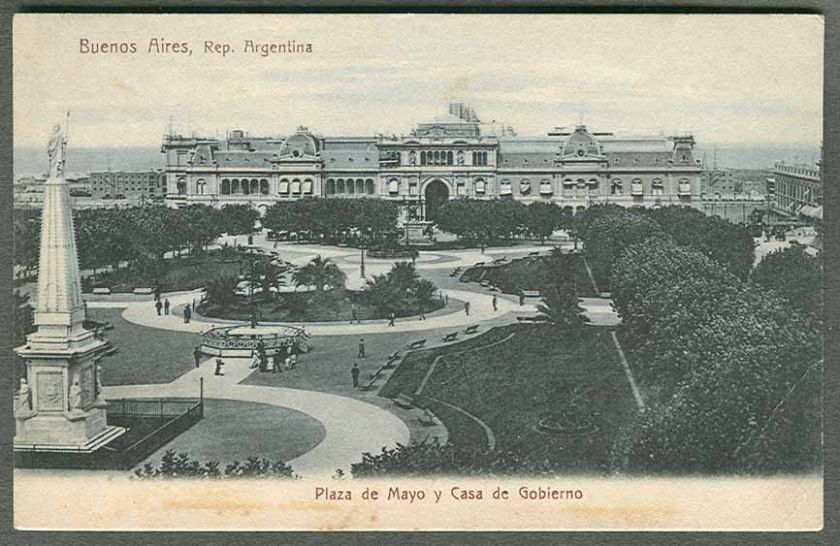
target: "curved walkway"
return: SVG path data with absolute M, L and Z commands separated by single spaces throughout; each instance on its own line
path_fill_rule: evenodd
M 395 332 L 416 332 L 435 329 L 458 328 L 494 319 L 513 313 L 534 313 L 537 307 L 531 303 L 521 306 L 503 297 L 498 297 L 497 302 L 498 310 L 494 312 L 492 306 L 492 293 L 482 293 L 464 290 L 445 290 L 446 294 L 453 298 L 470 303 L 470 316 L 462 310 L 421 320 L 415 318 L 397 319 L 395 327 L 388 327 L 386 320 L 364 322 L 352 325 L 345 322 L 317 323 L 298 323 L 288 322 L 283 324 L 305 328 L 310 335 L 328 336 L 365 334 Z M 122 316 L 126 321 L 148 327 L 183 332 L 200 333 L 216 327 L 230 326 L 231 322 L 195 319 L 186 324 L 177 307 L 192 303 L 200 298 L 201 291 L 196 291 L 164 296 L 170 301 L 171 308 L 178 313 L 158 316 L 153 301 L 134 302 L 120 301 L 96 301 L 87 303 L 90 308 L 125 308 Z
M 319 392 L 285 388 L 242 385 L 238 384 L 252 372 L 248 359 L 226 359 L 225 376 L 214 376 L 215 362 L 210 358 L 200 366 L 168 384 L 111 386 L 103 388 L 106 398 L 177 397 L 196 397 L 200 391 L 200 379 L 204 377 L 204 393 L 206 398 L 262 403 L 300 411 L 318 420 L 326 429 L 325 438 L 315 448 L 288 462 L 301 477 L 332 477 L 338 468 L 348 473 L 351 463 L 360 461 L 364 452 L 377 453 L 385 446 L 392 447 L 399 443 L 409 443 L 409 430 L 403 421 L 392 413 L 367 403 L 345 397 Z

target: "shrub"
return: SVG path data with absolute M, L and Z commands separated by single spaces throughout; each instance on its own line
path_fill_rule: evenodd
M 163 455 L 158 466 L 154 467 L 151 463 L 147 463 L 141 468 L 135 470 L 135 477 L 141 479 L 169 479 L 173 478 L 208 479 L 252 478 L 262 479 L 273 478 L 292 479 L 297 477 L 290 466 L 282 462 L 273 462 L 263 458 L 251 457 L 244 462 L 234 461 L 222 468 L 219 462 L 214 461 L 202 462 L 191 459 L 187 453 L 176 454 L 173 450 L 167 450 Z

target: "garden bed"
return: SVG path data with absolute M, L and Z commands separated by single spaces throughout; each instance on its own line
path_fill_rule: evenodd
M 258 320 L 266 322 L 350 322 L 355 304 L 357 320 L 384 320 L 388 316 L 367 303 L 364 293 L 350 290 L 340 291 L 336 290 L 313 293 L 293 293 L 276 295 L 272 300 L 261 299 L 255 303 Z M 204 317 L 234 320 L 250 320 L 251 308 L 247 298 L 238 298 L 233 306 L 221 307 L 209 302 L 202 303 L 196 311 Z M 419 315 L 420 309 L 415 305 L 411 305 L 395 313 L 396 318 L 410 317 Z M 443 301 L 435 298 L 428 309 L 424 310 L 427 315 L 444 307 Z
M 512 294 L 517 294 L 521 291 L 537 291 L 548 284 L 557 284 L 558 280 L 553 272 L 550 262 L 553 258 L 549 256 L 519 258 L 500 265 L 484 265 L 468 268 L 461 276 L 461 280 L 465 282 L 478 282 L 487 281 L 491 285 L 498 287 L 503 293 Z M 563 259 L 571 260 L 577 292 L 580 297 L 597 297 L 590 280 L 582 256 L 576 253 L 564 255 Z

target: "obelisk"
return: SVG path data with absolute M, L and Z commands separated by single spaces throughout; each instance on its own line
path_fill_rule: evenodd
M 123 433 L 125 429 L 107 426 L 105 402 L 98 394 L 97 363 L 108 344 L 83 327 L 85 316 L 68 184 L 64 176 L 66 137 L 60 125 L 55 125 L 48 149 L 50 165 L 48 178 L 45 182 L 41 229 L 37 300 L 34 316 L 35 332 L 28 337 L 26 345 L 16 348 L 16 353 L 26 361 L 26 377 L 21 380 L 15 405 L 16 433 L 14 441 L 16 449 L 71 449 L 82 452 L 93 451 Z

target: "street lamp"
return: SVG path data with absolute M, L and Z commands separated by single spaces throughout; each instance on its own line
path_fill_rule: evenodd
M 254 292 L 255 262 L 253 254 L 253 248 L 249 248 L 249 262 L 250 266 L 249 285 L 249 304 L 251 313 L 250 314 L 250 324 L 251 328 L 256 328 L 257 324 L 257 317 L 256 308 L 254 304 Z

